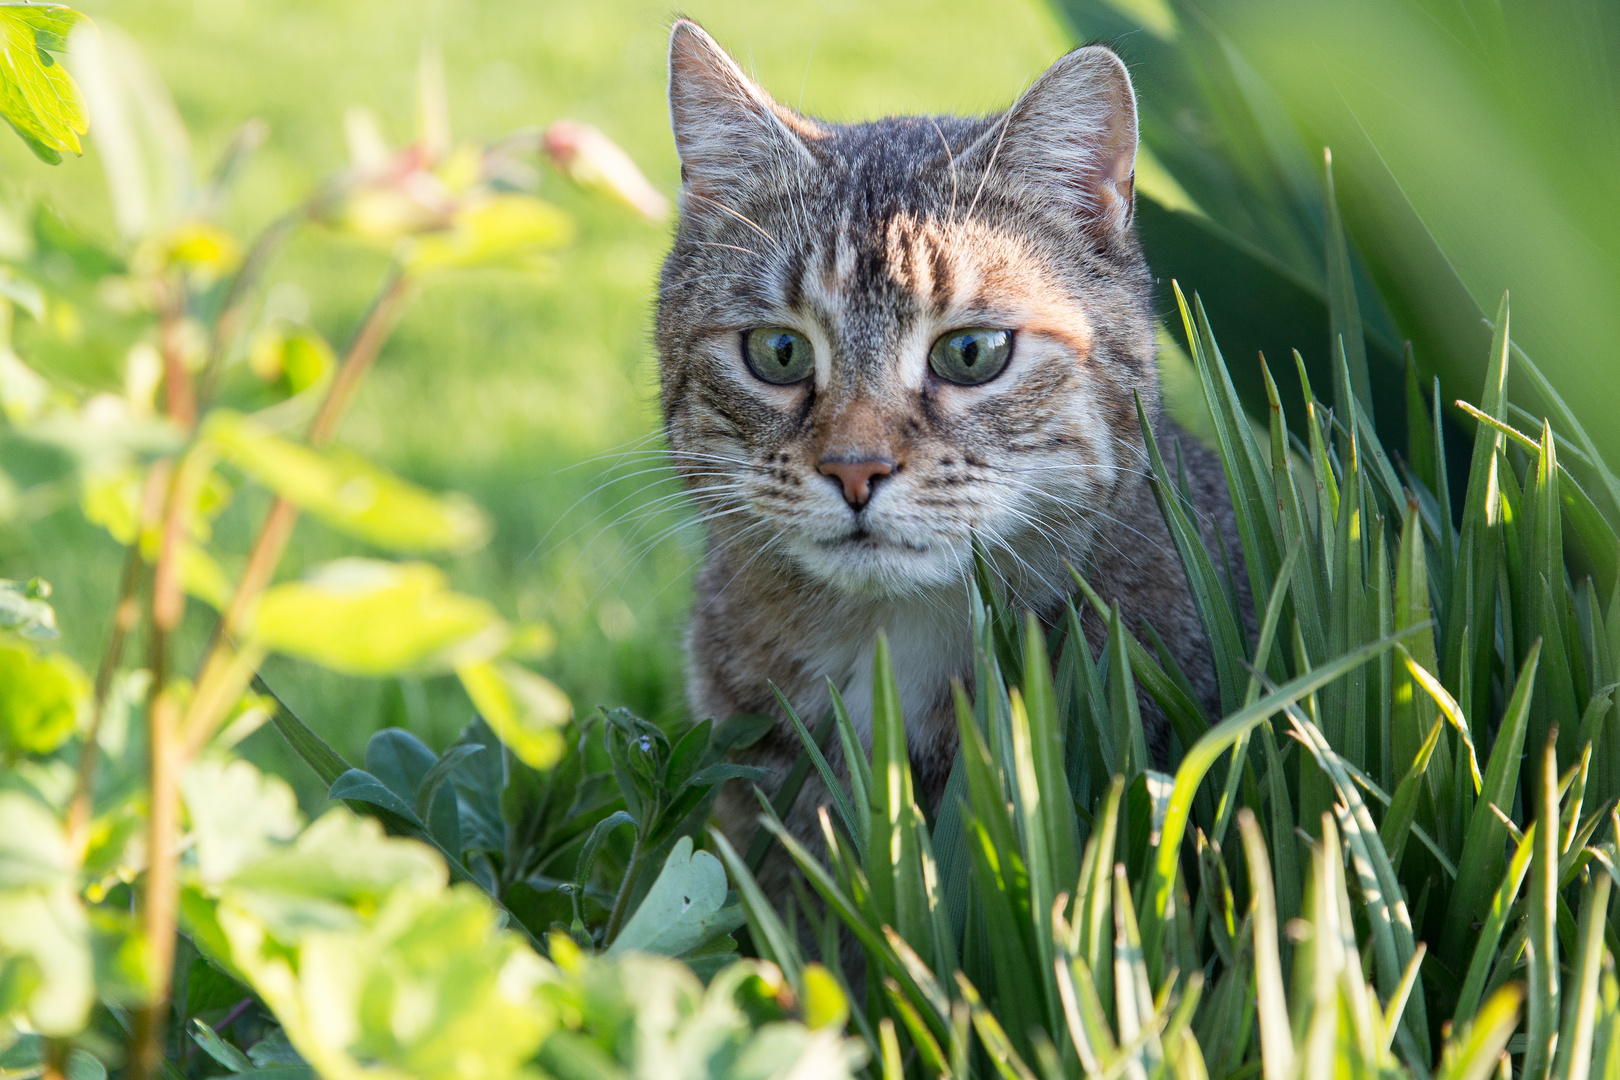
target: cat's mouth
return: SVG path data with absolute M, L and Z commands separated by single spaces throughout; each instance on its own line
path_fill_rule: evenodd
M 816 541 L 817 545 L 824 548 L 839 548 L 856 547 L 870 550 L 884 548 L 896 548 L 919 553 L 925 553 L 929 550 L 927 546 L 911 542 L 903 538 L 877 535 L 862 525 L 857 525 L 848 532 L 841 536 Z

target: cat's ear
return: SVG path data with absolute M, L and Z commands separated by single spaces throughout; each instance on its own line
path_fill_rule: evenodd
M 815 162 L 803 140 L 820 135 L 816 125 L 775 103 L 699 25 L 683 18 L 672 28 L 669 52 L 669 100 L 673 132 L 682 168 L 683 188 L 722 190 L 739 183 L 747 185 L 768 171 L 799 158 L 810 165 Z
M 1072 51 L 1054 63 L 975 145 L 991 184 L 1004 177 L 1034 186 L 1041 196 L 1069 201 L 1088 221 L 1109 231 L 1123 229 L 1132 216 L 1134 201 L 1134 167 L 1138 141 L 1138 124 L 1134 91 L 1128 71 L 1116 53 L 1104 46 L 1089 46 Z

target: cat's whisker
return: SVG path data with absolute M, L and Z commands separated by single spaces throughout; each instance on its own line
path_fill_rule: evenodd
M 764 238 L 780 253 L 781 247 L 773 235 L 752 219 L 719 201 L 694 191 L 687 190 L 688 197 L 708 204 L 731 216 L 751 228 Z
M 764 258 L 764 254 L 754 249 L 744 247 L 737 245 L 705 240 L 695 240 L 691 242 L 699 246 L 730 250 L 758 258 Z
M 532 558 L 546 543 L 556 529 L 579 507 L 604 492 L 615 483 L 657 470 L 643 470 L 643 473 L 634 473 L 627 477 L 617 477 L 599 485 L 580 497 L 566 510 L 555 518 L 550 526 L 535 543 L 526 558 Z M 643 485 L 594 515 L 557 543 L 563 543 L 628 501 L 637 498 L 654 485 Z M 661 498 L 676 497 L 687 492 L 683 490 Z M 698 475 L 708 475 L 723 476 L 728 474 L 718 472 Z

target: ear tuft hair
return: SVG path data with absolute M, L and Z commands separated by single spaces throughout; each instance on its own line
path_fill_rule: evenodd
M 1089 46 L 1072 51 L 1056 61 L 981 139 L 972 152 L 982 158 L 988 183 L 1004 177 L 1042 190 L 1045 194 L 1070 203 L 1090 223 L 1108 232 L 1125 228 L 1132 215 L 1134 203 L 1134 164 L 1139 138 L 1134 90 L 1128 71 L 1118 55 L 1104 46 Z
M 680 18 L 672 28 L 669 49 L 669 100 L 673 132 L 682 167 L 683 189 L 700 190 L 725 189 L 788 159 L 799 158 L 812 165 L 815 161 L 802 139 L 819 137 L 818 126 L 775 103 L 696 22 Z

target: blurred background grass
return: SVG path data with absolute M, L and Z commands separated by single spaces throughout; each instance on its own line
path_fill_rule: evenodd
M 680 641 L 700 539 L 677 499 L 648 505 L 675 490 L 642 458 L 615 455 L 656 446 L 656 372 L 650 338 L 652 293 L 668 234 L 549 175 L 541 192 L 577 215 L 581 237 L 547 278 L 477 271 L 431 286 L 419 297 L 390 343 L 342 432 L 343 441 L 417 482 L 467 492 L 492 513 L 497 528 L 488 547 L 446 565 L 459 588 L 490 598 L 509 616 L 549 621 L 559 631 L 559 652 L 543 665 L 583 710 L 600 701 L 666 720 L 682 711 Z M 664 104 L 664 49 L 671 8 L 653 0 L 558 0 L 469 4 L 414 0 L 84 0 L 87 15 L 134 38 L 167 83 L 192 136 L 197 167 L 205 171 L 248 117 L 267 119 L 271 135 L 240 180 L 226 222 L 247 237 L 346 162 L 342 112 L 353 104 L 373 109 L 394 143 L 414 133 L 418 58 L 425 43 L 442 51 L 454 136 L 480 140 L 566 116 L 596 124 L 628 150 L 658 187 L 671 192 L 678 172 Z M 702 0 L 684 5 L 781 99 L 835 120 L 912 111 L 986 111 L 1004 105 L 1065 46 L 1067 35 L 1044 6 L 1031 0 L 987 4 L 953 0 L 761 4 L 738 0 Z M 265 675 L 295 710 L 353 761 L 377 727 L 402 723 L 442 748 L 471 715 L 453 678 L 397 682 L 357 681 L 277 659 Z M 66 648 L 92 669 L 105 641 L 121 554 L 70 506 L 0 526 L 0 577 L 43 576 L 55 583 Z M 280 304 L 308 308 L 313 324 L 340 346 L 384 270 L 380 256 L 309 229 L 278 259 L 265 280 Z M 0 174 L 10 206 L 40 196 L 89 232 L 111 241 L 113 225 L 96 151 L 51 169 L 8 138 L 0 141 Z M 297 781 L 311 809 L 324 800 L 312 779 L 267 729 L 244 745 L 249 755 Z M 283 573 L 356 549 L 305 517 Z M 248 499 L 221 521 L 220 550 L 244 552 L 263 506 Z

